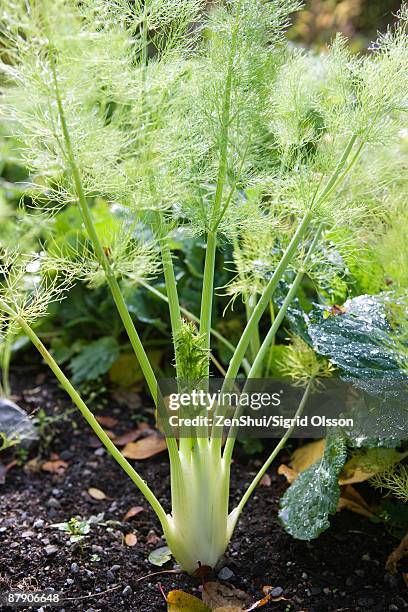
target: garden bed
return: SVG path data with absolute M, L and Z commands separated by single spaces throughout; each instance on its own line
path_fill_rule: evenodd
M 7 474 L 6 483 L 1 486 L 0 511 L 1 547 L 0 568 L 1 590 L 19 587 L 25 590 L 37 590 L 52 587 L 66 598 L 59 606 L 66 610 L 128 610 L 143 612 L 167 610 L 159 585 L 165 593 L 177 588 L 200 596 L 200 582 L 183 574 L 164 573 L 138 580 L 151 573 L 175 568 L 172 560 L 159 569 L 147 561 L 151 551 L 163 545 L 159 523 L 142 496 L 112 459 L 104 451 L 85 424 L 74 414 L 49 425 L 52 437 L 40 460 L 33 459 L 33 452 Z M 359 516 L 346 511 L 332 518 L 332 528 L 311 543 L 294 540 L 284 532 L 277 519 L 279 499 L 286 486 L 284 479 L 275 472 L 284 457 L 284 453 L 268 473 L 270 477 L 259 487 L 243 514 L 226 555 L 222 574 L 232 585 L 249 593 L 255 602 L 262 596 L 262 586 L 269 585 L 281 589 L 284 599 L 268 604 L 264 610 L 317 612 L 402 610 L 408 607 L 406 588 L 400 576 L 390 576 L 384 569 L 386 558 L 397 543 L 384 529 Z M 71 405 L 51 378 L 26 372 L 15 378 L 13 386 L 18 403 L 32 412 L 42 408 L 49 414 L 65 415 Z M 145 461 L 136 462 L 139 472 L 149 483 L 166 509 L 170 508 L 167 459 L 164 453 Z M 95 525 L 79 544 L 68 545 L 68 536 L 50 525 L 67 521 L 74 515 L 86 518 L 104 512 L 103 525 Z M 246 485 L 259 467 L 259 459 L 248 459 L 243 455 L 238 457 L 233 467 L 232 502 L 239 499 Z M 98 414 L 117 418 L 119 434 L 129 429 L 129 411 L 110 400 Z M 68 465 L 55 472 L 44 471 L 41 461 L 58 458 Z M 93 487 L 103 492 L 107 498 L 100 500 L 93 499 L 87 491 Z M 131 519 L 123 520 L 126 513 L 137 505 L 144 509 Z M 137 535 L 137 545 L 127 546 L 123 537 L 129 533 Z M 207 579 L 220 580 L 216 573 Z M 93 407 L 97 412 L 98 400 Z

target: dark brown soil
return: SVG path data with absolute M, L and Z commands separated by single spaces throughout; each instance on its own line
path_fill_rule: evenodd
M 151 550 L 163 545 L 159 523 L 142 496 L 116 464 L 98 445 L 86 426 L 76 414 L 47 425 L 47 446 L 41 443 L 42 460 L 56 453 L 70 465 L 62 476 L 40 470 L 35 460 L 27 464 L 36 454 L 36 449 L 7 475 L 6 484 L 0 487 L 0 591 L 18 587 L 37 590 L 52 587 L 65 598 L 58 610 L 159 612 L 167 609 L 159 587 L 166 593 L 175 588 L 200 596 L 200 582 L 183 574 L 165 573 L 137 581 L 148 574 L 160 570 L 149 563 L 147 558 Z M 248 592 L 255 601 L 261 597 L 264 584 L 282 588 L 285 600 L 268 604 L 263 610 L 316 612 L 353 611 L 384 612 L 408 608 L 408 594 L 400 575 L 390 576 L 384 569 L 385 559 L 398 542 L 377 525 L 346 511 L 333 518 L 331 529 L 311 543 L 297 541 L 285 534 L 277 520 L 279 498 L 286 486 L 283 478 L 276 475 L 276 466 L 270 472 L 271 486 L 260 487 L 243 514 L 225 558 L 224 565 L 229 571 L 231 584 Z M 23 373 L 14 382 L 17 402 L 31 411 L 43 407 L 48 414 L 63 415 L 70 406 L 63 393 L 48 376 Z M 163 455 L 137 464 L 137 468 L 153 489 L 164 506 L 169 509 L 168 463 Z M 103 512 L 105 525 L 93 526 L 90 535 L 79 545 L 69 545 L 67 536 L 50 525 L 77 517 L 86 518 Z M 233 468 L 232 501 L 236 501 L 257 468 L 257 460 L 247 460 L 244 456 L 238 458 Z M 129 411 L 110 400 L 100 413 L 118 418 L 121 423 L 114 429 L 120 433 L 131 428 Z M 100 502 L 92 499 L 87 492 L 90 487 L 97 487 L 108 496 Z M 140 506 L 145 510 L 127 522 L 122 519 L 131 506 Z M 124 544 L 124 535 L 130 532 L 137 534 L 137 546 L 129 547 Z M 162 569 L 172 569 L 174 564 L 171 560 Z M 92 406 L 97 410 L 100 399 Z

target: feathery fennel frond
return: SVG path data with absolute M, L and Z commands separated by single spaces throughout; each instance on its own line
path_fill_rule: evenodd
M 51 303 L 61 301 L 72 285 L 72 279 L 69 274 L 59 274 L 49 275 L 41 273 L 41 257 L 37 255 L 32 256 L 23 255 L 16 251 L 9 251 L 2 249 L 0 271 L 1 278 L 0 283 L 0 292 L 1 302 L 7 305 L 7 309 L 0 307 L 0 328 L 3 334 L 10 326 L 13 330 L 19 326 L 18 319 L 23 319 L 29 324 L 46 315 L 48 307 Z
M 290 339 L 291 341 L 284 354 L 284 358 L 278 363 L 279 370 L 283 376 L 288 377 L 298 386 L 306 386 L 312 380 L 319 384 L 319 379 L 332 377 L 334 370 L 334 366 L 327 360 L 317 355 L 313 349 L 299 336 L 292 335 Z

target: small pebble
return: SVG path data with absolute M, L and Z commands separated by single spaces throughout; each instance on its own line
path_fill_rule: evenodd
M 74 584 L 74 579 L 70 578 L 67 578 L 66 581 L 65 580 L 67 586 L 72 586 L 70 585 Z
M 69 450 L 65 450 L 60 453 L 60 459 L 64 460 L 65 461 L 72 459 L 72 457 L 75 455 Z
M 234 572 L 229 568 L 228 567 L 224 567 L 219 571 L 218 576 L 219 579 L 228 581 L 230 579 L 234 576 Z
M 305 572 L 303 572 L 301 576 L 302 579 L 304 580 L 308 579 L 308 574 Z
M 282 587 L 278 586 L 278 587 L 273 588 L 271 592 L 270 593 L 271 597 L 279 597 L 283 594 L 284 590 Z
M 60 502 L 56 499 L 53 497 L 52 497 L 47 500 L 46 505 L 49 508 L 53 508 L 55 509 L 60 508 Z
M 374 603 L 374 599 L 368 598 L 360 598 L 357 600 L 357 604 L 365 609 L 370 609 L 370 608 Z
M 87 577 L 92 578 L 94 577 L 94 572 L 88 569 L 85 569 L 84 571 Z
M 130 585 L 128 585 L 123 589 L 122 594 L 125 597 L 129 596 L 132 592 L 132 589 Z
M 105 453 L 105 449 L 102 447 L 98 448 L 94 451 L 94 453 L 97 457 L 98 456 L 103 456 Z
M 116 579 L 112 571 L 107 569 L 106 576 L 109 582 L 115 582 Z
M 33 528 L 37 529 L 41 529 L 44 525 L 44 520 L 40 519 L 37 519 L 33 524 Z
M 116 571 L 120 570 L 121 566 L 117 564 L 116 564 L 114 565 L 110 568 L 111 573 L 112 572 L 118 572 Z
M 365 574 L 364 570 L 360 569 L 356 569 L 354 572 L 357 576 L 363 578 Z
M 330 588 L 326 587 L 324 589 L 323 587 L 323 592 L 325 595 L 329 595 L 331 593 Z
M 394 604 L 390 604 L 388 608 L 389 612 L 398 612 L 399 610 L 398 606 L 397 606 Z
M 50 556 L 54 554 L 58 551 L 58 547 L 54 545 L 47 545 L 45 548 L 45 552 L 47 556 Z
M 79 568 L 78 564 L 74 562 L 73 564 L 72 562 L 70 569 L 71 573 L 77 573 L 79 572 Z
M 349 586 L 349 587 L 353 585 L 354 581 L 352 577 L 350 575 L 346 580 L 345 584 L 347 585 L 345 586 Z

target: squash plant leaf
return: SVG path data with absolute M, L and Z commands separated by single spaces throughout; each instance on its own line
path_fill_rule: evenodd
M 338 479 L 347 457 L 345 438 L 332 433 L 327 440 L 323 457 L 305 471 L 301 473 L 282 498 L 279 517 L 286 531 L 295 538 L 303 540 L 310 540 L 317 537 L 330 526 L 328 515 L 333 514 L 336 510 L 340 494 Z

